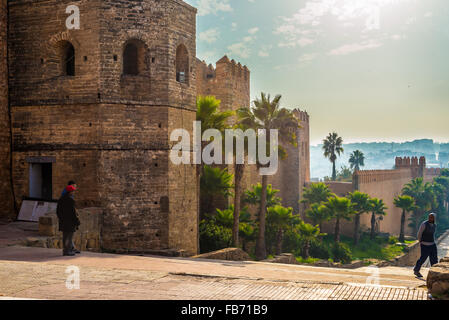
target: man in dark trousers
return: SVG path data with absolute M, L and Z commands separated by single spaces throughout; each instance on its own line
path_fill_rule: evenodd
M 74 256 L 75 254 L 73 247 L 73 236 L 80 223 L 76 210 L 75 206 L 74 193 L 77 189 L 72 185 L 66 186 L 66 194 L 61 197 L 58 201 L 57 208 L 57 214 L 59 221 L 59 231 L 63 231 L 63 256 Z
M 71 186 L 75 187 L 75 191 L 77 188 L 76 181 L 70 180 L 67 185 L 67 186 Z M 76 249 L 74 244 L 72 240 L 72 251 L 77 254 L 80 254 L 80 251 L 77 249 Z M 65 187 L 62 192 L 61 195 L 62 198 L 67 192 L 67 187 Z
M 429 257 L 431 266 L 438 263 L 438 259 L 437 246 L 434 237 L 436 229 L 435 218 L 435 213 L 430 213 L 427 221 L 424 221 L 421 225 L 418 232 L 418 239 L 420 243 L 421 249 L 421 256 L 417 262 L 414 269 L 414 274 L 420 278 L 424 276 L 419 272 L 421 267 Z

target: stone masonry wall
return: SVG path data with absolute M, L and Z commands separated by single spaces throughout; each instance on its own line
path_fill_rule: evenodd
M 0 218 L 12 219 L 15 218 L 15 214 L 13 206 L 13 200 L 11 189 L 10 162 L 10 125 L 8 99 L 8 81 L 7 58 L 7 0 L 0 0 L 0 202 L 1 206 L 0 213 Z
M 79 187 L 76 200 L 79 207 L 101 207 L 104 211 L 104 222 L 102 230 L 102 247 L 106 250 L 121 252 L 141 252 L 149 250 L 180 249 L 192 255 L 198 252 L 198 242 L 194 235 L 198 232 L 196 189 L 186 187 L 197 184 L 193 166 L 173 166 L 169 159 L 170 146 L 168 142 L 169 134 L 174 128 L 185 128 L 191 132 L 194 118 L 196 87 L 195 75 L 196 35 L 196 9 L 179 0 L 89 1 L 82 0 L 76 3 L 81 9 L 81 29 L 68 31 L 65 27 L 67 1 L 12 0 L 9 50 L 13 58 L 10 65 L 12 77 L 13 169 L 14 185 L 19 201 L 28 194 L 29 176 L 29 164 L 40 158 L 52 162 L 53 184 L 53 197 L 57 198 L 68 180 L 74 179 Z M 76 63 L 75 76 L 63 76 L 59 73 L 60 59 L 57 48 L 60 40 L 69 41 L 74 45 Z M 123 75 L 123 51 L 129 41 L 139 46 L 139 73 L 135 75 Z M 176 78 L 176 52 L 179 45 L 186 47 L 189 63 L 187 83 L 179 83 Z
M 293 112 L 300 121 L 301 128 L 297 129 L 296 136 L 296 146 L 286 143 L 282 144 L 287 153 L 287 158 L 279 160 L 279 171 L 274 175 L 268 179 L 275 189 L 280 189 L 278 196 L 282 198 L 282 205 L 288 207 L 292 207 L 296 214 L 304 214 L 304 206 L 299 203 L 303 193 L 303 189 L 310 180 L 310 149 L 309 116 L 306 112 L 295 109 Z

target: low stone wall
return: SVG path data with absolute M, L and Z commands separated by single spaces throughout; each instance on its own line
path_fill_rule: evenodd
M 103 210 L 100 208 L 87 208 L 78 210 L 79 217 L 81 224 L 74 236 L 75 247 L 81 251 L 90 251 L 99 252 L 101 249 L 101 230 L 103 215 Z M 57 248 L 62 249 L 62 232 L 59 231 L 59 226 L 56 212 L 52 211 L 39 219 L 39 235 L 43 237 L 47 237 L 46 242 L 46 247 L 51 248 Z
M 263 260 L 262 262 L 276 263 L 287 264 L 298 264 L 296 259 L 294 255 L 290 253 L 284 253 L 282 254 L 274 257 L 274 258 Z
M 238 248 L 227 248 L 221 250 L 194 256 L 192 258 L 212 259 L 219 260 L 240 261 L 248 261 L 252 260 L 248 254 L 244 251 Z
M 416 262 L 420 257 L 421 252 L 420 247 L 420 243 L 416 240 L 414 243 L 410 245 L 405 248 L 405 253 L 393 259 L 393 263 L 395 266 L 404 267 L 415 266 Z

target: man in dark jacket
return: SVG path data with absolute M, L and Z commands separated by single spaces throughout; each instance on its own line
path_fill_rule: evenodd
M 428 258 L 430 259 L 430 264 L 433 265 L 438 263 L 438 259 L 437 246 L 435 242 L 434 235 L 436 230 L 435 217 L 435 213 L 430 213 L 427 221 L 423 222 L 420 227 L 417 236 L 420 243 L 421 249 L 421 256 L 417 262 L 414 269 L 414 274 L 419 278 L 423 277 L 420 271 L 421 267 Z
M 63 256 L 74 256 L 75 254 L 72 243 L 73 236 L 80 223 L 76 210 L 75 205 L 75 201 L 73 196 L 76 189 L 74 186 L 70 185 L 66 187 L 67 193 L 58 200 L 57 209 L 57 214 L 59 221 L 59 231 L 63 231 Z

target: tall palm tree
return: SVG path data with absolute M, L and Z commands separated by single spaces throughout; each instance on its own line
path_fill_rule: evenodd
M 255 185 L 253 185 L 251 189 L 245 191 L 243 203 L 251 205 L 256 205 L 260 206 L 262 194 L 262 186 L 259 182 Z M 273 188 L 271 184 L 268 184 L 266 190 L 266 208 L 272 207 L 276 205 L 281 205 L 282 199 L 276 195 L 281 191 Z
M 413 214 L 410 225 L 413 229 L 415 234 L 416 234 L 418 230 L 419 224 L 423 215 L 426 211 L 431 209 L 436 199 L 432 189 L 432 185 L 429 183 L 424 183 L 423 178 L 416 178 L 404 186 L 401 194 L 411 196 L 415 201 L 415 206 L 413 210 Z
M 349 161 L 351 169 L 358 171 L 361 169 L 359 168 L 364 166 L 365 157 L 362 151 L 358 150 L 355 150 L 350 156 Z
M 342 138 L 338 136 L 338 134 L 334 132 L 335 133 L 330 133 L 323 141 L 323 146 L 324 156 L 330 160 L 333 166 L 332 171 L 332 180 L 335 181 L 337 176 L 336 169 L 336 160 L 339 155 L 344 152 L 343 146 L 343 140 Z
M 370 209 L 372 214 L 371 219 L 371 228 L 370 239 L 373 240 L 375 236 L 375 231 L 376 215 L 381 216 L 381 217 L 386 215 L 387 206 L 385 204 L 382 199 L 372 198 L 369 201 L 371 209 Z
M 245 164 L 237 163 L 237 143 L 234 143 L 234 178 L 234 190 L 234 220 L 232 236 L 232 242 L 234 247 L 239 247 L 239 239 L 240 229 L 239 225 L 238 212 L 240 212 L 241 205 L 242 185 L 241 185 L 245 170 Z M 234 124 L 234 129 L 239 129 L 243 131 L 250 129 L 240 123 Z M 248 143 L 244 142 L 244 157 L 247 153 L 248 147 Z M 249 230 L 248 228 L 244 230 Z
M 229 119 L 235 112 L 230 111 L 226 111 L 222 112 L 219 110 L 221 101 L 212 96 L 197 96 L 196 107 L 197 107 L 196 114 L 196 120 L 201 122 L 201 137 L 205 131 L 209 129 L 216 129 L 223 133 L 228 127 L 227 123 Z M 201 160 L 201 164 L 196 167 L 197 183 L 196 190 L 197 188 L 197 200 L 198 206 L 197 213 L 198 225 L 200 220 L 201 210 L 200 185 L 201 177 L 202 173 L 203 175 L 204 166 Z M 203 148 L 209 143 L 203 141 L 200 146 L 201 156 Z M 198 237 L 198 248 L 199 246 L 199 235 Z
M 369 212 L 371 208 L 370 199 L 369 195 L 365 193 L 359 191 L 355 191 L 352 193 L 350 193 L 348 197 L 351 201 L 355 212 L 354 221 L 354 236 L 353 234 L 354 241 L 354 245 L 358 244 L 360 236 L 359 234 L 360 226 L 360 218 L 362 214 Z
M 281 156 L 286 154 L 285 150 L 280 146 L 269 146 L 269 134 L 272 129 L 278 130 L 278 137 L 281 142 L 286 142 L 296 145 L 296 131 L 299 127 L 299 121 L 290 110 L 280 107 L 281 95 L 276 95 L 272 100 L 269 94 L 261 93 L 260 97 L 253 101 L 253 108 L 244 107 L 239 109 L 237 113 L 240 123 L 247 128 L 252 128 L 258 132 L 258 129 L 265 129 L 267 133 L 266 135 L 268 150 L 277 149 Z M 260 206 L 259 221 L 259 232 L 256 244 L 256 258 L 262 260 L 266 258 L 265 227 L 266 221 L 266 190 L 268 183 L 268 176 L 262 175 L 262 194 Z M 263 167 L 257 158 L 258 168 Z
M 405 227 L 406 213 L 412 211 L 415 207 L 415 199 L 407 195 L 403 195 L 405 196 L 398 196 L 398 197 L 394 199 L 394 202 L 395 206 L 402 209 L 401 222 L 399 241 L 399 242 L 403 243 L 405 240 Z
M 352 206 L 351 200 L 345 197 L 340 197 L 330 197 L 324 205 L 329 212 L 332 217 L 336 219 L 335 225 L 334 238 L 335 242 L 340 242 L 340 221 L 343 219 L 347 220 L 351 220 L 355 212 Z
M 446 211 L 448 210 L 449 202 L 449 177 L 441 176 L 434 178 L 434 183 L 437 184 L 441 185 L 442 187 L 443 195 L 442 193 L 443 199 L 443 206 Z

